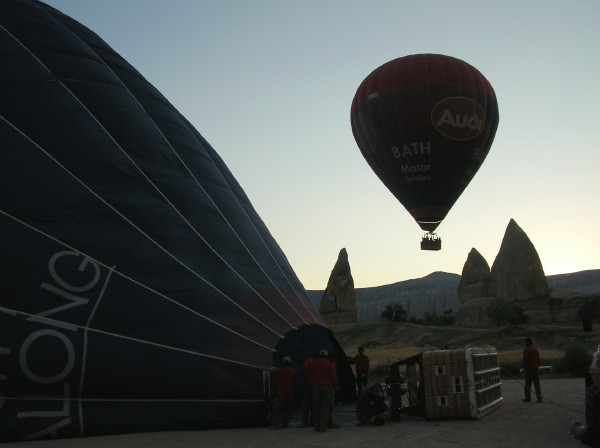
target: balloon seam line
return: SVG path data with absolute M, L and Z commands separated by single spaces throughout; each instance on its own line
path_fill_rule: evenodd
M 175 300 L 124 274 L 113 268 L 113 272 L 125 279 L 130 281 L 135 284 L 178 306 L 207 321 L 241 338 L 264 348 L 270 351 L 273 351 L 273 349 L 264 345 L 241 334 L 228 327 L 221 324 Z M 39 233 L 56 242 L 85 256 L 91 260 L 108 269 L 107 265 L 96 259 L 58 239 L 11 215 L 0 209 L 0 213 Z M 19 313 L 19 311 L 9 309 L 4 307 L 0 307 L 0 311 L 4 310 Z M 67 322 L 63 322 L 68 325 L 73 325 Z M 55 322 L 62 322 L 57 320 Z

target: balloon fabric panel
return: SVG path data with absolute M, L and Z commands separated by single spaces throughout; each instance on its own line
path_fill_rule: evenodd
M 269 368 L 289 354 L 298 369 L 306 353 L 316 354 L 322 349 L 337 351 L 343 360 L 343 351 L 309 300 L 301 283 L 235 178 L 209 143 L 148 81 L 90 30 L 40 1 L 5 0 L 0 7 L 0 224 L 4 237 L 0 259 L 3 281 L 0 287 L 0 441 L 82 436 L 126 432 L 264 425 L 266 404 L 272 395 Z M 351 378 L 352 372 L 342 365 L 341 376 Z

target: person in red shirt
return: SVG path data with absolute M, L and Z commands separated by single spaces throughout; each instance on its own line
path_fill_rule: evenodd
M 357 348 L 359 353 L 353 357 L 351 363 L 355 364 L 356 376 L 356 380 L 358 391 L 358 395 L 360 395 L 363 389 L 367 387 L 368 383 L 368 378 L 370 371 L 370 361 L 367 355 L 364 354 L 364 347 Z
M 533 346 L 531 338 L 525 338 L 525 347 L 523 351 L 523 368 L 525 379 L 524 391 L 525 395 L 524 402 L 531 402 L 531 387 L 533 382 L 538 403 L 542 402 L 541 390 L 538 372 L 538 369 L 540 365 L 540 358 L 538 350 Z
M 328 359 L 328 354 L 327 350 L 321 350 L 318 358 L 311 363 L 308 372 L 308 382 L 312 389 L 313 393 L 313 417 L 316 431 L 324 432 L 327 430 L 329 422 L 329 411 L 333 394 L 337 385 L 337 378 L 334 365 Z
M 276 396 L 273 411 L 273 428 L 277 429 L 289 427 L 294 391 L 294 386 L 296 373 L 292 366 L 292 359 L 287 355 L 283 360 L 283 366 L 275 370 L 276 382 Z
M 313 357 L 311 354 L 307 354 L 302 369 L 303 384 L 304 386 L 302 404 L 302 422 L 299 427 L 306 428 L 313 425 L 312 404 L 312 389 L 308 382 L 308 372 L 311 365 L 313 361 Z

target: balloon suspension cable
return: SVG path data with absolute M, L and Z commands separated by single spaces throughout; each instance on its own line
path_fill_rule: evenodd
M 436 233 L 432 232 L 425 232 L 421 242 L 421 250 L 426 250 L 439 251 L 441 248 L 441 238 L 438 237 Z

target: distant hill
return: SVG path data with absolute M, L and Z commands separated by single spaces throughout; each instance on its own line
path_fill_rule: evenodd
M 361 323 L 379 320 L 381 312 L 387 304 L 393 302 L 401 304 L 407 311 L 409 315 L 420 316 L 427 312 L 436 312 L 440 314 L 449 309 L 457 311 L 459 307 L 457 291 L 461 275 L 443 272 L 434 272 L 424 277 L 403 281 L 387 285 L 367 288 L 356 288 L 356 298 L 358 313 L 358 322 Z M 577 291 L 583 294 L 600 294 L 600 269 L 566 274 L 547 276 L 548 286 L 554 289 L 567 289 Z M 307 292 L 310 300 L 317 310 L 324 290 L 309 290 Z
M 566 274 L 547 276 L 548 286 L 554 289 L 568 289 L 575 290 L 585 295 L 596 294 L 600 294 L 600 269 L 589 270 Z

